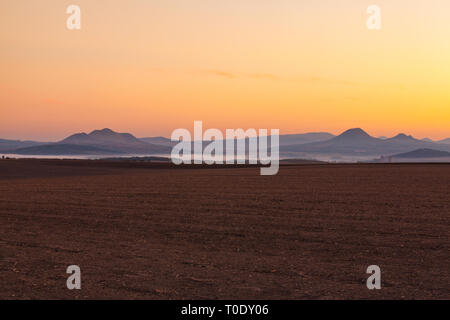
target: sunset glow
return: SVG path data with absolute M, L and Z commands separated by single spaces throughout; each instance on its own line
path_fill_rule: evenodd
M 205 126 L 217 128 L 279 128 L 281 133 L 299 133 L 311 131 L 326 131 L 337 134 L 348 128 L 361 127 L 374 136 L 390 136 L 403 132 L 421 138 L 444 139 L 450 135 L 450 2 L 446 0 L 376 0 L 382 10 L 382 30 L 366 29 L 367 8 L 373 1 L 241 0 L 213 1 L 76 0 L 70 1 L 48 0 L 0 0 L 0 138 L 16 139 L 59 140 L 72 133 L 107 127 L 139 136 L 168 136 L 176 128 L 191 128 L 194 120 L 202 120 Z M 82 28 L 78 32 L 66 29 L 66 7 L 73 3 L 79 5 L 82 11 Z

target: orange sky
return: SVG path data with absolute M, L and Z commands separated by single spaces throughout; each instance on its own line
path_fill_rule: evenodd
M 450 137 L 450 4 L 447 0 L 378 0 L 374 1 L 332 0 L 233 0 L 221 1 L 193 0 L 187 1 L 157 0 L 0 0 L 0 138 L 58 140 L 72 133 L 107 127 L 139 136 L 169 135 L 176 128 L 192 128 L 194 120 L 203 120 L 205 128 L 279 128 L 282 133 L 298 133 L 310 131 L 326 131 L 337 133 L 351 127 L 361 127 L 374 136 L 390 136 L 400 132 L 437 139 Z M 82 12 L 82 28 L 79 32 L 66 30 L 66 7 L 71 4 L 80 5 Z M 382 8 L 382 30 L 372 31 L 366 28 L 366 8 L 375 2 Z

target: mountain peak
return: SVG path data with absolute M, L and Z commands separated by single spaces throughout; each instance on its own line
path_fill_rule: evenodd
M 396 137 L 397 138 L 405 138 L 412 137 L 410 134 L 409 136 L 403 133 L 399 133 Z
M 337 137 L 370 137 L 370 135 L 360 128 L 353 128 L 344 132 Z
M 118 133 L 108 128 L 106 128 L 99 130 L 95 130 L 88 134 L 82 133 L 75 134 L 63 140 L 62 142 L 67 143 L 98 145 L 98 144 L 107 143 L 142 143 L 142 142 L 137 139 L 132 135 L 128 133 Z
M 388 140 L 408 141 L 415 141 L 416 139 L 411 135 L 407 135 L 403 133 L 399 133 L 401 134 L 398 134 L 394 137 Z
M 116 134 L 116 132 L 108 128 L 106 128 L 99 130 L 95 130 L 90 133 L 89 135 L 98 135 L 96 134 L 107 135 Z
M 107 128 L 99 130 L 95 130 L 88 134 L 84 133 L 75 134 L 57 143 L 62 144 L 70 145 L 76 148 L 81 145 L 82 146 L 95 147 L 104 150 L 108 150 L 112 152 L 136 154 L 144 154 L 165 153 L 170 152 L 171 148 L 168 146 L 156 145 L 144 142 L 138 139 L 130 133 L 119 133 Z
M 346 133 L 351 133 L 362 134 L 360 133 L 364 134 L 367 134 L 363 129 L 359 128 L 352 128 L 347 130 L 343 133 L 345 134 Z

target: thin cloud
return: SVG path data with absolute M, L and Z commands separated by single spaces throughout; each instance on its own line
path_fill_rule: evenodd
M 203 70 L 203 73 L 210 75 L 221 77 L 229 79 L 244 78 L 258 79 L 267 80 L 279 81 L 298 82 L 321 83 L 329 84 L 348 85 L 360 85 L 357 83 L 344 80 L 323 78 L 323 77 L 312 76 L 294 77 L 285 77 L 274 74 L 268 73 L 234 73 L 222 70 L 214 69 L 209 69 L 207 70 Z
M 244 75 L 250 78 L 260 79 L 277 80 L 281 80 L 281 78 L 279 76 L 267 73 L 261 73 L 263 74 L 258 73 L 254 74 L 250 74 Z
M 226 77 L 227 78 L 232 79 L 237 77 L 237 75 L 232 73 L 220 70 L 205 70 L 207 73 L 218 76 L 222 77 Z

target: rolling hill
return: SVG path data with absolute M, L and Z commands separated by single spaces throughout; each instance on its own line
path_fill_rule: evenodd
M 440 151 L 450 151 L 450 141 L 446 144 L 447 139 L 439 142 L 433 142 L 416 139 L 412 136 L 401 133 L 391 138 L 376 138 L 359 128 L 348 130 L 337 136 L 324 132 L 297 134 L 280 135 L 280 155 L 284 158 L 296 158 L 319 159 L 346 157 L 355 158 L 362 157 L 368 159 L 385 155 L 399 154 L 420 149 L 430 149 Z M 0 140 L 0 151 L 7 153 L 30 155 L 157 155 L 166 155 L 171 153 L 172 147 L 178 142 L 173 142 L 169 139 L 164 137 L 152 137 L 139 139 L 128 133 L 120 133 L 107 128 L 100 130 L 95 130 L 90 133 L 76 133 L 58 142 L 52 143 L 43 143 L 28 141 Z M 245 139 L 247 148 L 249 139 Z M 209 142 L 204 142 L 204 147 Z
M 40 142 L 30 141 L 12 140 L 0 139 L 0 152 L 1 152 L 14 149 L 30 147 L 44 144 L 46 143 Z
M 372 137 L 363 130 L 359 128 L 354 128 L 346 131 L 336 137 L 326 141 L 296 145 L 292 145 L 281 147 L 280 152 L 300 153 L 319 154 L 366 155 L 364 156 L 393 154 L 412 151 L 413 150 L 427 148 L 445 151 L 450 151 L 450 146 L 418 140 L 411 136 L 400 134 L 394 137 L 387 139 L 381 139 Z
M 450 144 L 450 138 L 446 138 L 448 139 L 444 139 L 437 142 L 439 143 L 444 144 Z
M 29 155 L 78 155 L 93 154 L 91 155 L 106 154 L 110 155 L 119 154 L 165 154 L 170 153 L 171 147 L 167 146 L 151 144 L 140 140 L 128 133 L 118 133 L 106 128 L 101 130 L 95 130 L 88 134 L 84 133 L 78 133 L 70 136 L 59 142 L 17 149 L 9 150 L 11 153 Z
M 144 142 L 156 145 L 169 146 L 171 147 L 177 144 L 177 142 L 174 142 L 169 139 L 170 138 L 163 137 L 159 136 L 161 137 L 151 137 L 139 138 L 139 140 Z
M 432 163 L 430 162 L 439 163 L 446 163 L 450 162 L 450 152 L 431 149 L 424 148 L 426 149 L 418 149 L 408 152 L 393 155 L 389 156 L 382 156 L 379 158 L 367 162 L 376 163 Z
M 392 157 L 397 158 L 450 158 L 450 152 L 436 150 L 430 149 L 418 149 L 413 151 L 405 153 L 393 155 Z

